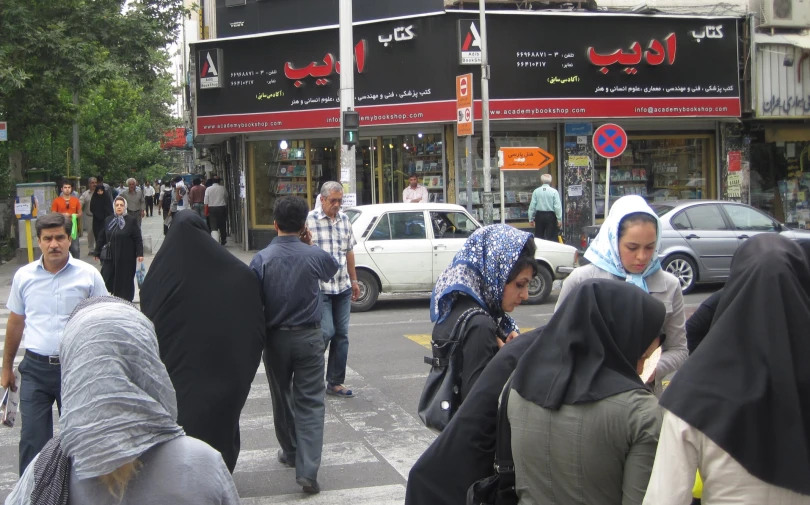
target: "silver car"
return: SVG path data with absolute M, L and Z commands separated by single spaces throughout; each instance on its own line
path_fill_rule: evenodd
M 712 200 L 684 200 L 651 203 L 651 207 L 661 219 L 662 235 L 659 254 L 663 269 L 677 277 L 684 293 L 689 293 L 698 282 L 724 282 L 728 277 L 732 258 L 737 249 L 745 240 L 761 233 L 778 233 L 793 240 L 810 239 L 810 231 L 789 229 L 770 216 L 750 206 L 735 202 Z

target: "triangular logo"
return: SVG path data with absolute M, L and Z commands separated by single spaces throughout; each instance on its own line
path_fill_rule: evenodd
M 481 47 L 481 42 L 480 35 L 475 24 L 475 22 L 471 22 L 464 41 L 462 48 L 463 51 L 468 51 L 472 47 L 480 49 Z
M 201 70 L 201 77 L 203 78 L 209 75 L 218 76 L 218 72 L 211 56 L 210 51 L 206 53 L 206 59 Z

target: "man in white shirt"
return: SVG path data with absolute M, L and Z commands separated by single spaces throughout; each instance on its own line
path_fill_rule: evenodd
M 204 199 L 205 213 L 210 219 L 210 225 L 212 233 L 216 230 L 218 231 L 220 243 L 226 245 L 227 201 L 227 190 L 220 184 L 221 180 L 219 176 L 214 176 L 212 185 L 206 189 Z
M 153 216 L 154 207 L 154 203 L 155 190 L 148 180 L 145 185 L 143 190 L 143 194 L 145 198 L 146 212 L 146 216 L 149 217 Z
M 63 214 L 52 212 L 39 217 L 36 223 L 37 238 L 42 254 L 42 258 L 19 269 L 14 276 L 7 304 L 9 311 L 4 348 L 0 386 L 14 389 L 21 388 L 19 409 L 22 416 L 21 440 L 19 446 L 19 470 L 21 476 L 29 464 L 53 436 L 52 406 L 55 400 L 61 414 L 61 367 L 59 359 L 60 340 L 68 319 L 75 307 L 86 298 L 109 295 L 98 269 L 69 255 L 71 223 Z M 16 384 L 12 366 L 24 334 L 26 343 L 25 356 L 18 368 L 21 375 L 21 384 Z
M 428 189 L 422 185 L 418 184 L 418 177 L 412 174 L 409 178 L 409 186 L 404 189 L 403 194 L 403 203 L 428 203 L 429 199 Z

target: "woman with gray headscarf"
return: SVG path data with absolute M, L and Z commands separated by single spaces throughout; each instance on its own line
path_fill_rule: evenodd
M 135 218 L 127 214 L 127 201 L 121 196 L 117 196 L 113 202 L 114 214 L 106 219 L 97 238 L 96 248 L 93 254 L 97 260 L 101 259 L 102 264 L 101 273 L 108 291 L 113 295 L 129 301 L 133 300 L 135 292 L 134 279 L 137 263 L 143 261 L 143 242 L 140 228 Z
M 61 431 L 31 463 L 6 501 L 6 505 L 51 504 L 195 504 L 239 505 L 239 499 L 234 483 L 219 453 L 203 442 L 186 435 L 176 422 L 177 412 L 175 391 L 159 355 L 157 339 L 152 323 L 131 304 L 113 297 L 95 297 L 79 304 L 67 324 L 60 349 L 62 365 L 62 404 Z

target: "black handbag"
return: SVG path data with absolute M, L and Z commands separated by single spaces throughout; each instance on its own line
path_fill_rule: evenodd
M 513 378 L 509 378 L 502 392 L 498 412 L 496 435 L 496 453 L 494 463 L 495 474 L 477 481 L 470 486 L 467 494 L 466 505 L 517 505 L 518 499 L 516 492 L 515 470 L 511 446 L 511 428 L 507 414 L 508 400 Z
M 483 308 L 474 307 L 465 311 L 456 322 L 448 338 L 440 340 L 431 340 L 432 357 L 425 357 L 424 362 L 432 366 L 418 404 L 418 413 L 420 418 L 427 427 L 440 432 L 445 428 L 457 410 L 461 402 L 461 383 L 462 361 L 461 347 L 466 336 L 466 330 L 469 320 L 476 315 L 489 315 Z
M 109 261 L 113 259 L 112 256 L 112 252 L 109 244 L 105 244 L 101 249 L 99 255 L 100 260 L 105 261 Z

